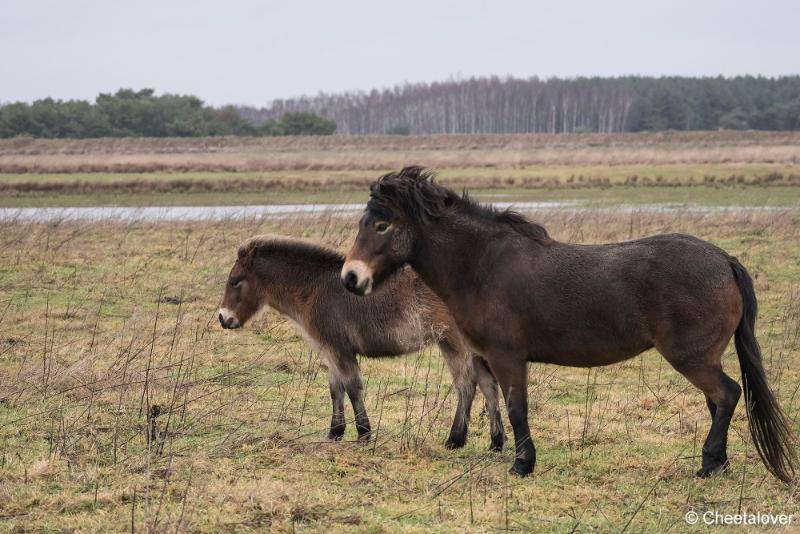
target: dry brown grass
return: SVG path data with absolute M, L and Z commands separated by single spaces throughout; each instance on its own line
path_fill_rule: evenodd
M 555 147 L 570 148 L 585 146 L 653 146 L 678 148 L 688 145 L 712 147 L 717 146 L 768 146 L 797 145 L 800 141 L 800 132 L 728 131 L 710 132 L 658 132 L 607 134 L 491 134 L 479 135 L 355 136 L 262 137 L 153 138 L 50 139 L 18 138 L 0 139 L 0 155 L 23 154 L 97 154 L 184 153 L 308 150 L 360 151 L 365 150 L 432 150 L 515 149 Z
M 796 164 L 800 161 L 800 134 L 792 132 L 674 132 L 670 133 L 557 135 L 391 136 L 350 137 L 345 136 L 282 138 L 123 139 L 73 140 L 12 139 L 0 141 L 0 173 L 152 172 L 212 172 L 380 170 L 398 168 L 414 162 L 437 168 L 515 168 L 544 165 L 721 164 L 749 163 Z
M 0 181 L 0 194 L 23 197 L 42 195 L 151 194 L 164 193 L 235 193 L 240 194 L 278 192 L 316 192 L 367 191 L 375 177 L 326 177 L 312 176 L 300 178 L 250 178 L 228 177 L 224 179 L 212 179 L 192 177 L 176 177 L 166 180 L 145 179 L 85 180 L 58 180 Z M 546 189 L 552 188 L 571 189 L 603 188 L 613 186 L 637 187 L 720 186 L 800 186 L 800 174 L 785 174 L 777 172 L 747 176 L 735 173 L 726 176 L 706 175 L 700 179 L 693 176 L 665 178 L 661 176 L 641 176 L 634 174 L 621 179 L 613 179 L 606 176 L 571 176 L 567 178 L 545 175 L 535 176 L 510 176 L 452 175 L 443 177 L 440 182 L 455 189 L 503 189 L 507 188 Z
M 502 454 L 487 454 L 488 424 L 476 408 L 467 450 L 445 451 L 443 445 L 454 404 L 447 371 L 435 349 L 398 359 L 362 359 L 367 405 L 377 433 L 370 445 L 324 442 L 331 407 L 326 376 L 290 325 L 273 314 L 241 331 L 222 331 L 216 323 L 215 310 L 239 241 L 264 231 L 307 237 L 344 250 L 354 237 L 354 219 L 290 217 L 286 219 L 157 224 L 18 224 L 0 226 L 0 530 L 131 530 L 160 532 L 354 529 L 358 531 L 622 531 L 684 531 L 686 510 L 755 511 L 800 513 L 797 485 L 784 486 L 769 476 L 752 451 L 743 405 L 736 411 L 728 449 L 734 466 L 729 474 L 709 480 L 692 479 L 709 416 L 701 394 L 653 353 L 611 367 L 591 370 L 533 366 L 528 384 L 532 429 L 540 457 L 534 477 L 520 481 L 505 474 L 514 451 L 508 446 Z M 800 374 L 800 222 L 795 211 L 656 212 L 644 209 L 544 211 L 535 215 L 557 239 L 587 243 L 627 239 L 659 232 L 686 232 L 709 239 L 738 256 L 754 276 L 760 307 L 758 331 L 770 380 L 796 431 Z M 161 405 L 156 441 L 147 446 L 147 405 Z M 725 367 L 738 379 L 734 355 L 725 356 Z M 183 304 L 170 304 L 159 296 L 180 296 Z M 346 440 L 355 438 L 351 420 Z

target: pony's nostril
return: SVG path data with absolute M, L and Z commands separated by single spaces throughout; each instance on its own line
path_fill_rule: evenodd
M 225 327 L 225 321 L 223 316 L 222 313 L 219 313 L 219 321 L 222 326 Z
M 357 284 L 357 277 L 353 271 L 348 271 L 345 277 L 344 284 L 347 289 L 352 291 L 356 288 Z

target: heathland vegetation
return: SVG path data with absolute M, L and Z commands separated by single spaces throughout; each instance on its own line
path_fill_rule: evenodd
M 535 476 L 524 480 L 506 474 L 515 450 L 509 443 L 502 453 L 488 453 L 488 421 L 476 402 L 467 449 L 455 451 L 444 448 L 455 399 L 446 365 L 435 348 L 401 358 L 361 359 L 367 406 L 374 418 L 374 440 L 358 445 L 350 409 L 344 443 L 326 441 L 331 409 L 327 373 L 288 321 L 271 312 L 241 331 L 223 331 L 215 316 L 238 244 L 249 236 L 266 233 L 305 237 L 345 251 L 354 238 L 357 214 L 209 222 L 153 223 L 2 223 L 0 236 L 0 531 L 58 530 L 160 532 L 279 531 L 446 532 L 467 530 L 685 532 L 687 511 L 799 513 L 795 486 L 785 487 L 768 474 L 751 445 L 744 409 L 735 412 L 729 441 L 730 473 L 707 480 L 694 479 L 709 418 L 703 396 L 654 352 L 612 367 L 583 369 L 536 365 L 529 370 L 528 391 L 532 428 L 540 453 Z M 540 211 L 532 215 L 560 240 L 587 243 L 618 241 L 661 232 L 685 232 L 709 239 L 739 257 L 755 277 L 760 314 L 757 326 L 769 380 L 797 430 L 800 335 L 800 225 L 795 211 L 686 211 L 569 209 Z M 725 369 L 737 369 L 732 352 L 724 358 Z
M 445 532 L 456 531 L 686 531 L 685 513 L 754 511 L 800 515 L 796 485 L 783 486 L 766 472 L 750 441 L 744 409 L 735 412 L 729 441 L 730 473 L 707 480 L 694 479 L 710 414 L 701 393 L 653 352 L 611 368 L 581 369 L 536 365 L 529 369 L 528 392 L 532 430 L 541 452 L 534 477 L 522 481 L 506 473 L 514 448 L 489 454 L 487 418 L 476 402 L 466 450 L 444 449 L 455 399 L 446 365 L 435 347 L 406 357 L 361 360 L 367 407 L 375 422 L 373 442 L 357 445 L 350 409 L 344 443 L 327 442 L 331 402 L 326 370 L 288 321 L 270 311 L 240 331 L 223 331 L 216 313 L 240 241 L 264 232 L 306 238 L 343 251 L 354 241 L 357 213 L 319 213 L 214 221 L 24 221 L 13 208 L 0 223 L 0 531 L 285 531 Z M 346 201 L 364 205 L 368 184 L 379 174 L 413 163 L 438 168 L 442 182 L 492 201 L 565 200 L 571 203 L 527 213 L 559 240 L 581 243 L 620 241 L 658 233 L 689 233 L 707 239 L 736 255 L 753 275 L 760 304 L 757 331 L 770 381 L 797 434 L 800 373 L 800 186 L 800 132 L 728 132 L 625 133 L 624 134 L 141 138 L 0 140 L 0 207 L 194 204 L 200 205 Z M 732 346 L 722 365 L 737 369 Z
M 380 174 L 414 163 L 436 168 L 443 183 L 458 189 L 466 187 L 481 198 L 529 200 L 588 199 L 618 201 L 788 204 L 796 201 L 800 178 L 800 132 L 669 132 L 618 134 L 396 136 L 246 137 L 57 140 L 24 138 L 0 140 L 0 206 L 127 204 L 243 204 L 363 201 L 370 182 Z

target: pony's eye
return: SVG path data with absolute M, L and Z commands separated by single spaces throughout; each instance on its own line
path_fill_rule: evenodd
M 376 232 L 381 233 L 383 233 L 387 231 L 389 227 L 389 224 L 385 222 L 380 222 L 376 223 L 375 228 Z
M 231 287 L 235 288 L 239 288 L 242 285 L 243 279 L 238 279 L 240 280 L 232 280 L 230 283 Z

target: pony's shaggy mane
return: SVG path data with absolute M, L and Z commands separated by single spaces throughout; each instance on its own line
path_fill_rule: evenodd
M 274 235 L 260 235 L 249 238 L 241 244 L 238 250 L 238 257 L 241 262 L 248 258 L 267 257 L 271 254 L 277 254 L 293 256 L 308 261 L 319 263 L 343 264 L 344 256 L 335 250 L 303 240 Z
M 508 209 L 502 210 L 473 201 L 465 191 L 461 196 L 435 182 L 435 176 L 433 172 L 418 166 L 406 167 L 396 173 L 389 173 L 380 177 L 370 188 L 370 198 L 366 209 L 381 218 L 389 218 L 393 215 L 402 214 L 414 221 L 423 224 L 450 214 L 462 213 L 489 222 L 498 223 L 506 226 L 518 233 L 536 240 L 545 241 L 550 239 L 545 228 L 530 221 L 519 213 Z

